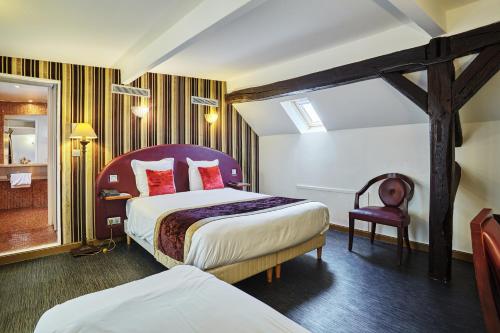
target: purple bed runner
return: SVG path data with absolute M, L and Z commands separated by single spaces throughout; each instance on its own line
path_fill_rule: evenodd
M 166 255 L 178 261 L 184 261 L 184 245 L 186 233 L 189 227 L 195 223 L 204 219 L 211 218 L 216 218 L 233 215 L 251 213 L 304 201 L 306 199 L 298 199 L 282 197 L 268 197 L 260 199 L 244 201 L 190 209 L 177 211 L 167 215 L 160 222 L 157 245 L 160 251 Z

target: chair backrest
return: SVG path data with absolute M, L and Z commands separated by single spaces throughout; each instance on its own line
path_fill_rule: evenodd
M 370 186 L 382 180 L 386 180 L 381 184 L 382 190 L 379 187 L 379 195 L 383 203 L 387 205 L 385 201 L 389 202 L 389 206 L 400 206 L 394 204 L 399 200 L 395 200 L 404 192 L 404 195 L 400 202 L 400 205 L 405 196 L 408 202 L 412 199 L 414 193 L 414 189 L 415 185 L 411 178 L 405 175 L 397 173 L 386 173 L 373 178 L 358 192 L 364 193 Z M 402 186 L 403 183 L 406 186 Z
M 404 181 L 400 178 L 388 178 L 381 183 L 379 187 L 379 196 L 381 200 L 385 206 L 394 207 L 399 207 L 407 196 L 408 191 L 407 186 Z
M 499 222 L 492 214 L 491 209 L 483 209 L 471 222 L 471 233 L 473 252 L 473 258 L 477 287 L 484 319 L 488 332 L 500 332 L 500 227 Z

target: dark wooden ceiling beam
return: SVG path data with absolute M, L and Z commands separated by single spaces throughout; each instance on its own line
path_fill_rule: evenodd
M 400 73 L 392 72 L 394 73 L 386 73 L 382 74 L 382 78 L 402 94 L 408 98 L 414 103 L 418 106 L 426 113 L 428 113 L 428 101 L 427 92 L 411 81 L 405 77 Z
M 338 86 L 379 77 L 384 73 L 395 72 L 409 72 L 423 70 L 429 65 L 447 61 L 476 52 L 487 46 L 500 43 L 500 21 L 493 24 L 449 37 L 434 38 L 428 44 L 357 62 L 294 78 L 260 86 L 239 90 L 226 94 L 226 102 L 231 103 L 238 103 L 276 98 Z
M 500 41 L 500 21 L 492 24 L 458 34 L 450 36 L 450 53 L 456 55 L 459 57 L 478 52 L 480 50 L 490 45 L 498 44 Z
M 458 111 L 462 107 L 477 93 L 484 84 L 500 70 L 500 44 L 485 47 L 479 54 L 457 79 L 453 82 L 453 107 L 454 111 Z
M 239 90 L 226 95 L 226 101 L 229 103 L 237 103 L 268 99 L 286 96 L 344 85 L 370 79 L 378 78 L 380 73 L 394 71 L 418 71 L 426 68 L 420 61 L 426 57 L 426 46 L 422 46 L 413 48 L 378 57 L 365 60 L 302 76 L 292 79 L 285 80 L 262 86 Z

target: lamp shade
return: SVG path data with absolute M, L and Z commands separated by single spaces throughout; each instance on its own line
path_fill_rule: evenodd
M 76 123 L 76 125 L 73 130 L 70 136 L 70 139 L 77 139 L 84 140 L 97 139 L 97 136 L 91 125 L 87 123 Z

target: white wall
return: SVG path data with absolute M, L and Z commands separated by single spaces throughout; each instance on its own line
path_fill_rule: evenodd
M 36 163 L 48 163 L 48 116 L 37 116 L 36 119 L 36 143 L 37 147 L 36 152 Z
M 370 178 L 386 172 L 398 172 L 410 176 L 416 184 L 415 195 L 409 206 L 412 219 L 410 230 L 410 239 L 428 244 L 429 170 L 429 124 L 414 124 L 394 126 L 344 130 L 321 133 L 280 135 L 260 137 L 260 192 L 315 199 L 324 202 L 330 209 L 332 222 L 348 226 L 348 212 L 353 206 L 355 191 L 360 189 Z M 498 150 L 500 146 L 500 121 L 492 121 L 477 123 L 463 123 L 464 145 L 456 150 L 456 159 L 462 167 L 462 179 L 456 199 L 454 225 L 453 248 L 462 251 L 471 252 L 469 221 L 484 207 L 490 207 L 500 212 L 500 155 Z M 376 185 L 368 196 L 362 199 L 362 204 L 379 204 Z M 396 235 L 395 228 L 377 226 L 377 232 L 392 236 Z M 327 188 L 322 190 L 298 188 L 297 185 L 317 186 Z M 368 231 L 368 225 L 357 221 L 357 227 Z

